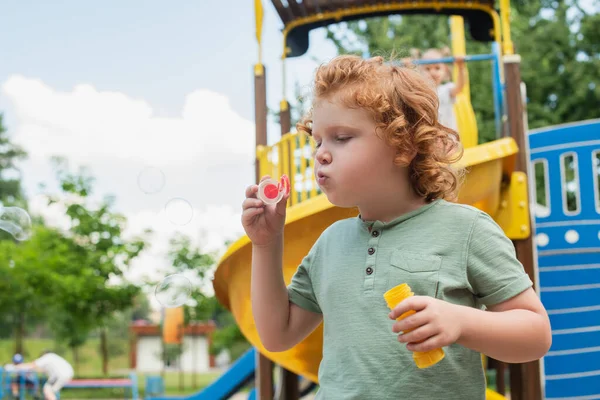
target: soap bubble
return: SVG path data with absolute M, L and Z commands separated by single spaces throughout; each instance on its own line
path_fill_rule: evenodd
M 137 180 L 139 188 L 146 194 L 153 194 L 161 191 L 165 184 L 165 176 L 162 170 L 158 168 L 154 167 L 148 167 L 143 170 L 140 173 Z
M 15 207 L 0 207 L 0 230 L 3 230 L 9 233 L 17 240 L 22 241 L 28 239 L 31 234 L 31 219 L 27 212 L 21 208 Z
M 155 296 L 160 304 L 168 308 L 174 308 L 185 304 L 191 296 L 192 286 L 191 282 L 184 276 L 180 274 L 175 274 L 167 276 L 161 283 L 160 281 L 155 290 Z
M 188 224 L 192 220 L 194 211 L 192 205 L 186 200 L 182 198 L 173 198 L 167 202 L 165 208 L 165 212 L 167 217 L 173 224 L 182 226 Z

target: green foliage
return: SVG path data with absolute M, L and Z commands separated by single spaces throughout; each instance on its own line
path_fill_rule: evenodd
M 23 351 L 21 344 L 27 326 L 31 323 L 46 321 L 60 342 L 73 349 L 82 345 L 87 339 L 90 332 L 103 325 L 117 312 L 129 309 L 140 292 L 140 288 L 124 280 L 123 275 L 133 259 L 139 255 L 146 245 L 145 237 L 123 240 L 122 234 L 126 221 L 123 215 L 113 212 L 113 199 L 107 198 L 95 204 L 91 199 L 93 179 L 82 170 L 77 173 L 70 172 L 65 161 L 56 159 L 55 166 L 62 192 L 49 197 L 49 204 L 58 203 L 63 206 L 70 223 L 70 229 L 65 232 L 45 226 L 42 219 L 34 219 L 33 233 L 30 239 L 19 243 L 12 240 L 0 241 L 0 309 L 1 320 L 4 326 L 10 326 L 16 337 L 16 350 Z
M 10 141 L 3 123 L 3 115 L 0 113 L 0 203 L 7 204 L 19 204 L 23 197 L 20 178 L 20 172 L 17 166 L 17 162 L 26 158 L 26 152 L 21 148 Z M 12 171 L 14 176 L 7 177 Z
M 133 259 L 138 256 L 147 243 L 141 237 L 129 242 L 122 239 L 122 232 L 125 227 L 125 217 L 112 211 L 114 200 L 109 197 L 94 205 L 89 197 L 92 193 L 93 179 L 82 170 L 77 173 L 71 173 L 65 160 L 55 159 L 55 168 L 63 192 L 61 196 L 49 196 L 49 204 L 58 202 L 64 205 L 71 227 L 67 235 L 71 242 L 70 252 L 75 259 L 64 268 L 60 291 L 56 291 L 55 300 L 58 310 L 52 325 L 57 335 L 68 343 L 70 347 L 78 347 L 83 343 L 90 331 L 103 324 L 107 318 L 115 312 L 131 307 L 134 299 L 140 290 L 136 285 L 122 281 L 118 284 L 109 284 L 109 279 L 121 278 Z
M 249 345 L 237 326 L 231 313 L 223 307 L 212 293 L 207 293 L 206 288 L 208 282 L 208 274 L 216 265 L 217 254 L 203 251 L 200 246 L 195 246 L 189 237 L 179 234 L 171 239 L 170 244 L 169 257 L 175 271 L 181 273 L 192 273 L 198 283 L 193 286 L 192 295 L 194 306 L 185 306 L 185 323 L 187 324 L 192 321 L 214 321 L 217 326 L 217 330 L 213 337 L 213 345 L 210 350 L 214 355 L 225 349 L 229 350 L 233 358 L 239 357 L 241 349 L 247 349 Z
M 168 255 L 172 263 L 173 268 L 177 272 L 193 271 L 197 275 L 199 279 L 204 279 L 207 271 L 215 262 L 216 253 L 205 253 L 199 248 L 193 246 L 190 238 L 182 234 L 178 233 L 170 240 L 170 248 Z
M 183 345 L 173 344 L 165 344 L 164 351 L 164 360 L 165 364 L 170 366 L 174 366 L 177 360 L 184 350 Z M 160 355 L 157 357 L 160 358 Z
M 210 349 L 210 353 L 214 355 L 218 354 L 224 350 L 228 350 L 232 361 L 236 359 L 252 346 L 249 343 L 243 335 L 235 321 L 232 314 L 223 308 L 218 325 L 220 326 L 213 336 L 213 340 Z

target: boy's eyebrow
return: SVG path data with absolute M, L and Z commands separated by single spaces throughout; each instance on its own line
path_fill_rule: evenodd
M 315 134 L 319 135 L 322 131 L 329 132 L 333 131 L 338 130 L 350 131 L 351 133 L 355 133 L 359 132 L 359 129 L 348 125 L 341 124 L 337 124 L 328 126 L 323 130 L 316 131 L 314 128 L 312 133 L 314 137 Z

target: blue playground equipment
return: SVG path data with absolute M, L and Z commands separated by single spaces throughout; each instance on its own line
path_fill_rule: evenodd
M 535 181 L 531 186 L 536 195 L 535 222 L 540 297 L 550 315 L 554 343 L 543 361 L 543 374 L 545 390 L 545 399 L 600 399 L 600 120 L 591 120 L 539 129 L 529 132 L 531 171 L 532 181 L 536 176 L 539 190 L 535 190 Z
M 249 384 L 253 381 L 255 374 L 255 363 L 257 354 L 255 348 L 251 348 L 239 358 L 236 361 L 225 373 L 203 390 L 190 396 L 180 397 L 148 396 L 148 393 L 154 391 L 154 387 L 159 387 L 163 384 L 158 380 L 151 380 L 151 385 L 146 384 L 146 399 L 157 400 L 223 400 L 229 398 L 245 386 Z M 302 388 L 299 396 L 304 396 L 313 390 L 316 385 L 310 383 Z M 256 400 L 256 392 L 253 388 L 249 393 L 248 400 Z M 306 383 L 301 377 L 301 382 Z
M 40 382 L 37 372 L 33 371 L 23 371 L 7 370 L 1 367 L 0 368 L 0 399 L 11 396 L 11 385 L 13 382 L 17 382 L 19 386 L 19 400 L 25 400 L 27 394 L 35 397 L 41 395 Z
M 184 397 L 150 397 L 154 400 L 172 400 L 176 399 L 183 400 L 209 400 L 226 399 L 237 392 L 254 378 L 256 351 L 252 348 L 239 358 L 236 361 L 230 368 L 217 379 L 207 387 L 198 393 Z

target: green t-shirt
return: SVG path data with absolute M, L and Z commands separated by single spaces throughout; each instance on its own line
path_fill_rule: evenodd
M 324 322 L 323 356 L 319 369 L 319 390 L 316 399 L 367 399 L 386 400 L 485 399 L 485 379 L 480 354 L 456 343 L 444 348 L 446 358 L 428 369 L 417 368 L 406 345 L 397 341 L 397 335 L 392 332 L 393 321 L 388 318 L 389 309 L 383 297 L 384 292 L 400 283 L 408 283 L 416 295 L 426 295 L 452 303 L 478 308 L 503 302 L 531 287 L 532 283 L 516 256 L 513 244 L 490 216 L 473 207 L 437 200 L 390 222 L 364 221 L 359 217 L 338 221 L 324 231 L 299 267 L 288 287 L 290 301 L 305 309 L 322 314 Z

